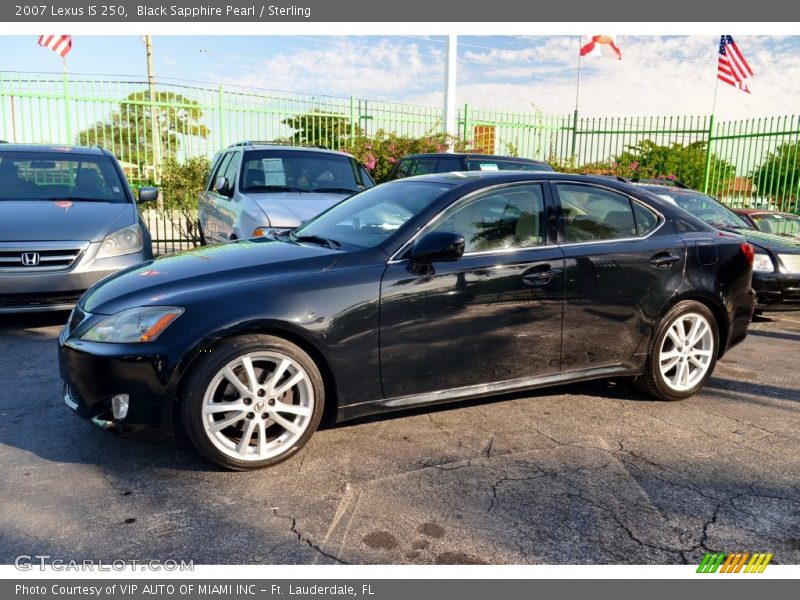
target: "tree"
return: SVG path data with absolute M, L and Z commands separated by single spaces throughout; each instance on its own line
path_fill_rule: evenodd
M 659 145 L 651 140 L 641 140 L 637 144 L 627 147 L 625 151 L 616 156 L 612 164 L 624 176 L 638 178 L 662 178 L 677 179 L 695 189 L 702 188 L 706 171 L 707 151 L 707 142 L 698 141 L 685 145 L 674 143 L 670 145 Z M 712 154 L 709 166 L 716 181 L 727 181 L 736 175 L 735 166 Z
M 182 238 L 193 240 L 199 239 L 199 232 L 197 228 L 197 216 L 198 197 L 209 175 L 210 163 L 206 157 L 194 157 L 180 163 L 173 157 L 169 157 L 164 161 L 162 170 L 161 187 L 163 198 L 163 206 L 162 210 L 172 221 L 174 226 L 180 233 Z
M 320 109 L 315 109 L 308 113 L 296 115 L 283 120 L 282 123 L 297 131 L 288 140 L 299 145 L 322 145 L 328 148 L 337 149 L 346 145 L 351 137 L 351 124 L 349 119 L 342 115 L 326 113 Z M 356 137 L 361 136 L 365 132 L 356 124 L 353 129 Z
M 196 102 L 173 92 L 156 92 L 151 103 L 149 90 L 131 93 L 105 120 L 98 122 L 78 134 L 77 141 L 79 145 L 99 145 L 109 149 L 122 161 L 136 166 L 142 174 L 146 166 L 154 163 L 154 119 L 156 119 L 158 135 L 160 139 L 160 156 L 162 160 L 176 157 L 185 138 L 191 136 L 207 139 L 210 130 L 201 123 L 203 111 Z
M 780 144 L 760 165 L 753 170 L 751 178 L 760 196 L 773 197 L 782 210 L 788 210 L 795 204 L 800 193 L 800 144 L 796 142 Z

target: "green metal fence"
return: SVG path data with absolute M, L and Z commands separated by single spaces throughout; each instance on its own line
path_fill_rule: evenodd
M 159 179 L 159 166 L 165 158 L 211 157 L 218 149 L 242 140 L 295 140 L 337 148 L 357 135 L 376 137 L 381 131 L 416 137 L 442 131 L 442 108 L 380 101 L 351 97 L 316 96 L 217 86 L 191 86 L 103 77 L 71 77 L 49 74 L 0 74 L 0 138 L 10 142 L 98 144 L 116 152 L 133 184 Z M 800 191 L 800 116 L 790 116 L 719 122 L 712 116 L 613 117 L 580 117 L 576 114 L 550 115 L 479 109 L 465 105 L 457 113 L 459 135 L 478 151 L 550 160 L 558 169 L 629 176 L 678 178 L 733 205 L 775 207 L 798 212 Z

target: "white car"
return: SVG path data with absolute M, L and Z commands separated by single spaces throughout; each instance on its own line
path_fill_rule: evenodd
M 199 199 L 199 221 L 201 241 L 204 245 L 228 242 L 232 240 L 279 234 L 292 229 L 347 197 L 375 185 L 367 170 L 350 154 L 318 148 L 286 146 L 255 142 L 242 142 L 226 148 L 214 158 L 209 179 Z

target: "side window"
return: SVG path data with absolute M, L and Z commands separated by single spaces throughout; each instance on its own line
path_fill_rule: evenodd
M 213 171 L 209 186 L 209 191 L 217 192 L 216 186 L 216 182 L 219 177 L 224 176 L 225 170 L 227 165 L 231 159 L 232 153 L 227 153 L 218 161 L 216 165 L 216 169 Z
M 630 200 L 624 195 L 611 191 L 586 185 L 562 184 L 557 185 L 565 231 L 565 242 L 570 243 L 630 238 L 637 236 L 636 222 Z
M 230 197 L 233 196 L 233 191 L 236 184 L 238 170 L 241 163 L 241 153 L 237 152 L 233 152 L 230 160 L 225 167 L 223 175 L 228 181 L 228 192 L 226 195 Z
M 216 172 L 218 168 L 220 163 L 225 156 L 222 154 L 218 154 L 213 158 L 210 169 L 208 179 L 206 185 L 206 190 L 212 190 L 215 180 Z
M 434 225 L 432 231 L 453 231 L 463 235 L 466 243 L 465 252 L 474 252 L 532 247 L 543 245 L 545 241 L 544 201 L 541 187 L 538 183 L 512 186 L 484 193 L 459 205 L 444 215 L 440 221 Z
M 437 159 L 433 158 L 426 158 L 422 159 L 418 159 L 413 166 L 409 175 L 415 176 L 436 173 L 436 167 Z
M 658 215 L 648 208 L 637 202 L 633 202 L 633 210 L 637 228 L 638 237 L 646 236 L 657 228 L 659 221 Z
M 412 159 L 402 159 L 399 164 L 396 172 L 394 178 L 404 178 L 410 176 L 412 163 Z
M 440 158 L 438 162 L 437 168 L 437 172 L 442 173 L 446 173 L 456 171 L 463 171 L 462 160 L 458 158 Z

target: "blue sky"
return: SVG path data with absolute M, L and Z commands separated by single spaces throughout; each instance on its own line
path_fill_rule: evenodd
M 445 38 L 441 36 L 153 36 L 156 77 L 296 92 L 441 105 L 444 73 Z M 617 61 L 599 58 L 584 59 L 581 80 L 580 113 L 587 116 L 710 114 L 716 78 L 718 38 L 711 36 L 618 36 L 624 59 Z M 574 107 L 579 36 L 459 36 L 457 103 L 490 108 L 528 112 L 571 113 Z M 722 118 L 740 118 L 800 113 L 800 36 L 734 36 L 755 72 L 750 96 L 720 83 L 716 112 Z M 147 70 L 142 36 L 74 36 L 74 47 L 68 58 L 71 73 L 102 74 L 144 78 Z M 55 54 L 36 45 L 36 36 L 0 36 L 0 71 L 61 72 L 61 61 Z

